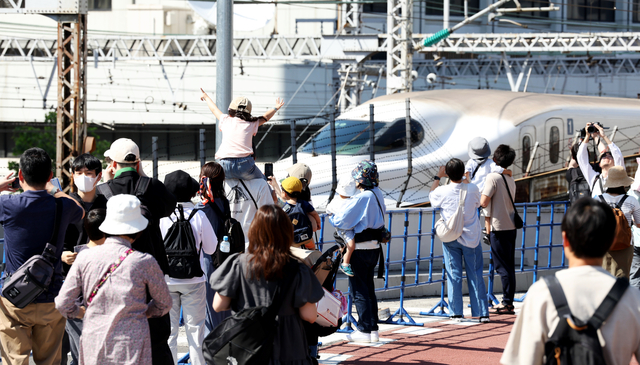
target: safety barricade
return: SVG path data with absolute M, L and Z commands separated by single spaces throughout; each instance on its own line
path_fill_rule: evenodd
M 442 244 L 435 234 L 434 226 L 439 216 L 439 208 L 421 208 L 419 209 L 405 209 L 388 211 L 387 227 L 393 233 L 403 229 L 403 235 L 393 235 L 385 250 L 385 282 L 381 288 L 377 288 L 376 293 L 399 289 L 399 308 L 386 319 L 381 320 L 381 323 L 404 325 L 422 325 L 414 320 L 404 308 L 405 290 L 409 288 L 440 283 L 440 300 L 434 307 L 419 314 L 429 316 L 450 316 L 447 312 L 448 304 L 445 295 L 446 276 L 443 259 Z M 555 202 L 522 203 L 516 205 L 524 224 L 523 229 L 519 230 L 516 240 L 515 268 L 516 274 L 532 272 L 532 283 L 538 280 L 539 272 L 566 268 L 566 264 L 559 227 L 568 207 L 568 202 Z M 498 301 L 494 294 L 494 267 L 489 246 L 484 246 L 483 253 L 489 257 L 489 270 L 483 275 L 488 278 L 487 297 L 490 304 L 497 304 Z M 321 251 L 325 245 L 331 245 L 335 243 L 334 239 L 324 240 L 327 234 L 332 237 L 332 228 L 327 215 L 321 215 L 322 223 L 317 243 Z M 352 325 L 357 323 L 352 314 L 352 297 L 348 296 L 348 312 L 342 320 L 347 325 L 342 331 L 351 331 Z M 389 285 L 390 274 L 400 273 L 400 283 L 396 285 Z M 414 280 L 407 280 L 406 273 L 414 273 Z M 441 275 L 438 279 L 435 274 L 439 268 Z M 523 301 L 526 295 L 514 300 Z M 417 225 L 417 229 L 410 228 Z

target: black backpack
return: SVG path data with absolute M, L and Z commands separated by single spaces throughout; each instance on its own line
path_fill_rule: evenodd
M 309 218 L 302 208 L 301 202 L 296 203 L 298 204 L 293 205 L 289 204 L 285 204 L 284 209 L 285 213 L 289 216 L 294 227 L 294 243 L 298 244 L 308 240 L 313 237 L 313 231 L 312 224 Z
M 600 364 L 605 365 L 604 353 L 600 344 L 597 331 L 609 316 L 629 285 L 628 278 L 619 278 L 591 318 L 585 323 L 575 319 L 572 315 L 562 288 L 558 280 L 555 276 L 543 277 L 549 289 L 560 320 L 552 335 L 545 344 L 545 359 L 544 364 L 549 365 L 566 364 L 595 365 Z
M 588 183 L 578 168 L 573 168 L 568 171 L 570 171 L 571 177 L 569 185 L 569 199 L 572 204 L 579 199 L 585 197 L 590 197 L 591 193 L 591 190 Z
M 213 264 L 216 269 L 231 255 L 237 253 L 243 253 L 245 249 L 245 238 L 242 226 L 237 220 L 231 217 L 229 204 L 228 200 L 223 199 L 223 203 L 225 211 L 224 213 L 221 211 L 215 202 L 211 202 L 208 204 L 212 207 L 221 223 L 223 234 L 218 237 L 218 244 L 214 253 L 212 256 Z M 223 240 L 223 236 L 228 236 L 230 245 L 230 252 L 222 252 L 220 249 L 220 244 Z
M 267 307 L 263 306 L 244 309 L 225 319 L 207 335 L 202 344 L 202 349 L 206 364 L 242 364 L 246 365 L 261 364 L 267 364 L 272 356 L 274 340 L 278 329 L 278 324 L 276 317 L 289 290 L 292 282 L 297 273 L 299 263 L 292 259 L 285 265 L 283 278 L 278 284 L 272 299 L 271 304 Z M 232 259 L 238 259 L 239 255 L 235 255 Z
M 202 247 L 198 250 L 190 221 L 197 212 L 197 209 L 193 209 L 188 217 L 185 221 L 183 205 L 177 204 L 179 215 L 176 215 L 176 220 L 167 232 L 164 238 L 164 243 L 169 263 L 169 277 L 179 279 L 188 279 L 204 275 L 200 262 L 200 251 Z
M 141 202 L 141 212 L 144 217 L 151 221 L 152 219 L 152 215 L 150 211 L 146 205 L 142 201 L 141 197 L 143 197 L 147 190 L 151 181 L 151 178 L 142 176 L 140 176 L 138 180 L 134 189 L 134 194 Z M 108 200 L 114 196 L 114 194 L 111 188 L 108 183 L 104 183 L 97 186 L 96 188 L 98 193 L 104 195 L 107 200 Z

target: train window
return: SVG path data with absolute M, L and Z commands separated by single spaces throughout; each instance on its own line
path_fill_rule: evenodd
M 399 118 L 392 123 L 388 124 L 388 128 L 384 128 L 376 137 L 374 144 L 375 147 L 374 152 L 385 152 L 395 150 L 406 149 L 406 118 Z M 411 143 L 413 147 L 421 143 L 424 137 L 424 131 L 421 124 L 414 120 L 411 120 Z M 365 153 L 368 151 L 363 151 L 360 153 Z
M 522 172 L 526 174 L 527 167 L 529 163 L 531 155 L 531 138 L 527 135 L 525 135 L 522 140 Z
M 336 150 L 337 154 L 350 155 L 354 155 L 368 152 L 369 132 L 369 121 L 340 120 L 336 120 L 335 124 L 336 128 Z M 327 124 L 298 149 L 298 152 L 309 153 L 316 155 L 327 154 L 331 153 L 330 125 Z M 382 130 L 386 123 L 379 122 L 375 122 L 374 128 L 376 132 Z
M 558 163 L 559 157 L 560 147 L 559 128 L 555 126 L 550 128 L 549 145 L 549 158 L 550 162 L 554 164 Z

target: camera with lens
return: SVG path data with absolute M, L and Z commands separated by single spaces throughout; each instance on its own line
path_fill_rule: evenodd
M 586 133 L 597 133 L 599 132 L 597 127 L 596 126 L 596 125 L 599 126 L 604 129 L 608 129 L 608 127 L 604 127 L 600 122 L 595 122 L 591 124 L 587 129 L 583 128 L 580 131 L 580 138 L 583 139 L 586 137 Z

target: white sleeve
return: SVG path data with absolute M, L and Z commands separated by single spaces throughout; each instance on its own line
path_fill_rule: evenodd
M 632 215 L 634 222 L 628 222 L 633 225 L 637 225 L 640 224 L 640 203 L 634 195 L 630 194 L 629 195 L 626 200 L 629 200 L 633 207 L 632 208 Z
M 159 225 L 162 237 L 164 239 L 170 227 L 172 226 L 173 222 L 170 217 L 165 217 L 160 219 Z
M 620 166 L 625 167 L 624 158 L 620 149 L 612 142 L 613 143 L 609 144 L 609 148 L 615 163 L 615 166 Z
M 473 172 L 474 168 L 475 168 L 474 163 L 475 161 L 472 159 L 469 159 L 465 165 L 465 173 L 468 172 Z
M 212 226 L 205 214 L 206 213 L 200 212 L 196 213 L 200 216 L 201 226 L 200 232 L 202 243 L 202 250 L 205 253 L 210 255 L 214 253 L 216 249 L 218 241 Z
M 578 150 L 577 155 L 577 161 L 580 169 L 583 175 L 588 183 L 590 188 L 593 186 L 593 182 L 595 178 L 598 174 L 594 171 L 589 162 L 589 156 L 587 148 L 585 143 L 581 143 Z
M 260 186 L 260 188 L 258 193 L 256 204 L 257 202 L 258 207 L 261 207 L 265 205 L 274 204 L 273 199 L 271 192 L 271 189 L 265 180 L 260 180 L 263 182 Z
M 432 207 L 438 207 L 442 204 L 442 200 L 443 196 L 442 197 L 441 190 L 442 186 L 439 186 L 434 190 L 430 192 L 429 196 L 430 202 Z
M 492 160 L 491 165 L 491 171 L 489 172 L 493 172 L 497 173 L 502 174 L 504 170 L 505 169 L 501 167 L 496 164 Z

